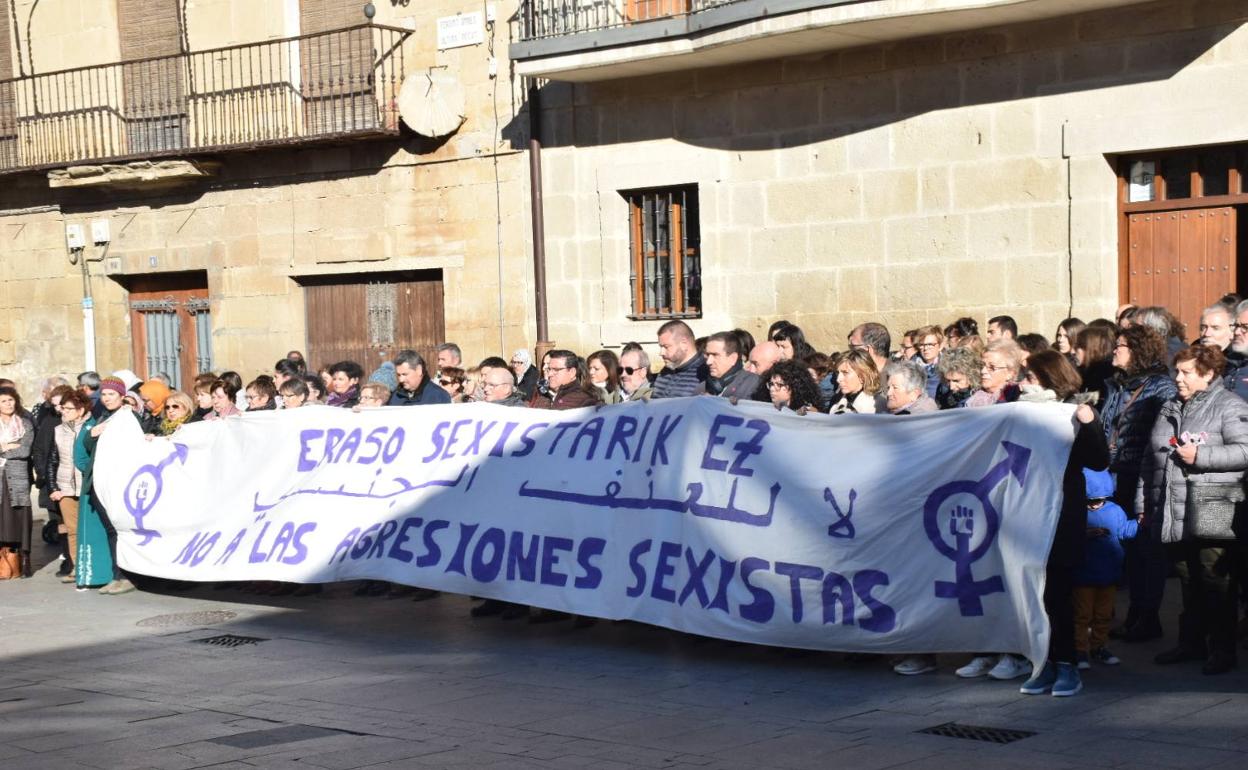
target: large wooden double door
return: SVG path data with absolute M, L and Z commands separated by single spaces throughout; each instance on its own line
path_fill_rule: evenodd
M 1130 303 L 1139 306 L 1165 306 L 1188 326 L 1189 336 L 1194 338 L 1202 309 L 1216 302 L 1224 295 L 1237 291 L 1237 211 L 1233 205 L 1213 208 L 1191 208 L 1128 215 L 1127 298 Z
M 212 329 L 206 272 L 192 272 L 161 275 L 138 276 L 129 282 L 129 305 L 135 374 L 145 380 L 159 374 L 169 377 L 172 389 L 188 391 L 197 374 L 213 370 Z
M 367 375 L 400 350 L 412 348 L 431 361 L 437 345 L 445 340 L 445 331 L 442 276 L 440 270 L 337 276 L 306 277 L 299 280 L 304 287 L 307 328 L 307 359 L 310 368 L 318 368 L 348 359 L 359 363 Z

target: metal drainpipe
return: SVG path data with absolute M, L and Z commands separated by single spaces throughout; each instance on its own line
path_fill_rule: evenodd
M 541 115 L 540 92 L 536 79 L 530 79 L 528 90 L 530 139 L 529 148 L 534 276 L 536 331 L 536 361 L 540 362 L 543 355 L 554 347 L 553 341 L 549 340 L 544 239 L 544 212 L 541 169 Z M 532 38 L 534 28 L 534 12 L 532 0 L 526 0 L 525 5 L 525 22 L 528 33 Z

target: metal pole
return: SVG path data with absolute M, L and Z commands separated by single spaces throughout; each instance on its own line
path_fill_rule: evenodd
M 554 347 L 553 341 L 549 340 L 544 239 L 544 210 L 542 190 L 541 161 L 541 112 L 540 91 L 536 79 L 530 79 L 528 89 L 529 115 L 529 148 L 534 276 L 536 332 L 537 337 L 536 352 L 539 361 L 544 353 Z M 533 0 L 526 0 L 524 7 L 526 28 L 531 36 L 534 29 Z

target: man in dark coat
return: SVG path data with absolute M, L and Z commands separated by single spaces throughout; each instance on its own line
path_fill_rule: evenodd
M 749 399 L 759 385 L 759 375 L 745 370 L 737 336 L 729 332 L 719 332 L 707 338 L 705 356 L 708 368 L 708 376 L 698 392 L 703 394 L 725 398 Z
M 689 326 L 682 321 L 674 320 L 666 323 L 659 329 L 658 340 L 661 356 L 667 365 L 661 370 L 653 385 L 651 399 L 673 398 L 697 395 L 708 374 L 705 358 L 697 351 L 694 335 Z
M 427 367 L 423 358 L 415 350 L 401 350 L 393 360 L 398 385 L 387 405 L 396 406 L 427 405 L 432 404 L 451 404 L 450 394 L 431 381 L 427 374 Z

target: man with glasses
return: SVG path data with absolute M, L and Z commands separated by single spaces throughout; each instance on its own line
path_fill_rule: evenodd
M 649 379 L 650 367 L 650 361 L 647 354 L 639 347 L 625 350 L 620 357 L 620 381 L 621 389 L 625 396 L 624 401 L 631 401 L 648 400 L 653 392 Z
M 1235 322 L 1232 327 L 1232 339 L 1229 347 L 1226 351 L 1226 364 L 1224 383 L 1227 389 L 1248 400 L 1248 300 L 1240 302 L 1235 309 Z
M 658 335 L 660 354 L 666 364 L 654 382 L 652 399 L 685 397 L 697 395 L 708 375 L 705 358 L 698 352 L 691 328 L 682 321 L 672 320 L 660 327 Z
M 426 405 L 433 404 L 451 404 L 450 395 L 426 376 L 427 368 L 422 356 L 414 350 L 401 350 L 393 360 L 398 387 L 397 386 L 387 405 L 396 406 Z
M 739 349 L 739 341 L 735 334 L 728 332 L 718 332 L 707 339 L 705 356 L 708 367 L 708 376 L 700 391 L 704 394 L 724 398 L 750 399 L 761 381 L 758 375 L 745 369 Z
M 550 392 L 549 396 L 539 394 L 531 404 L 535 408 L 562 410 L 596 405 L 601 403 L 597 388 L 586 381 L 582 381 L 580 374 L 581 369 L 580 360 L 576 354 L 567 350 L 555 350 L 550 353 L 542 372 Z
M 943 331 L 938 325 L 923 326 L 915 332 L 915 346 L 918 354 L 914 360 L 922 366 L 927 379 L 925 387 L 925 394 L 934 400 L 941 382 L 941 376 L 938 370 L 940 357 L 945 341 Z

